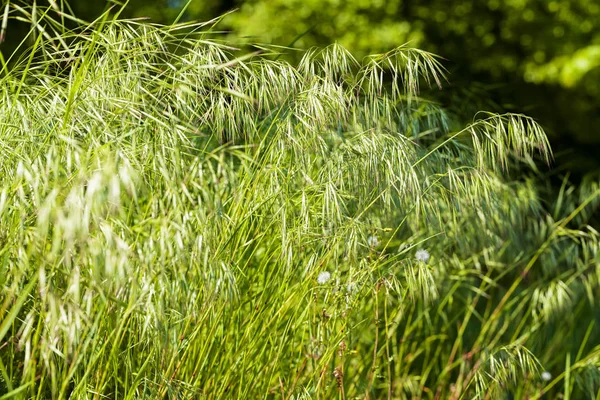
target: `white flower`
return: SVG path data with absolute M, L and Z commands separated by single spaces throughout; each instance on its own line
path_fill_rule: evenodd
M 347 292 L 351 294 L 353 294 L 357 292 L 358 290 L 357 284 L 355 283 L 348 283 L 347 286 Z
M 320 272 L 317 278 L 317 282 L 320 284 L 324 284 L 330 280 L 331 276 L 331 274 L 327 271 L 322 271 L 324 272 Z
M 551 372 L 545 371 L 541 373 L 541 379 L 546 382 L 551 380 L 552 378 Z
M 416 259 L 425 263 L 427 263 L 428 262 L 430 258 L 430 254 L 427 250 L 421 249 L 416 252 Z
M 370 236 L 367 240 L 368 245 L 371 247 L 375 247 L 379 245 L 379 241 L 377 237 L 378 236 Z

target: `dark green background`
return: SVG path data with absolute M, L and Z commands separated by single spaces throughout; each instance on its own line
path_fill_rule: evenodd
M 207 20 L 236 8 L 240 9 L 228 16 L 217 26 L 240 44 L 269 43 L 305 49 L 314 46 L 323 46 L 336 41 L 348 48 L 359 58 L 373 52 L 382 52 L 407 42 L 444 57 L 450 82 L 441 93 L 431 93 L 460 118 L 467 119 L 478 109 L 523 112 L 536 118 L 547 131 L 557 158 L 552 172 L 556 178 L 568 171 L 575 182 L 585 174 L 599 172 L 600 163 L 600 2 L 596 0 L 452 0 L 219 0 L 192 0 L 185 12 L 184 20 Z M 153 22 L 169 23 L 178 15 L 185 0 L 130 0 L 124 11 L 123 17 L 149 17 Z M 74 15 L 90 21 L 103 12 L 109 3 L 103 0 L 70 0 Z M 7 33 L 7 40 L 0 47 L 6 57 L 29 28 L 11 19 Z M 19 14 L 11 6 L 11 17 Z

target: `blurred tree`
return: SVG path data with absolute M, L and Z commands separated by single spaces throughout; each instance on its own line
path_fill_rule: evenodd
M 593 0 L 550 1 L 546 0 L 453 0 L 451 8 L 445 0 L 357 0 L 351 1 L 329 0 L 240 0 L 241 11 L 230 18 L 228 23 L 242 36 L 249 36 L 280 44 L 289 43 L 302 34 L 295 44 L 304 47 L 318 45 L 336 40 L 359 55 L 382 51 L 411 40 L 418 46 L 424 46 L 439 54 L 456 59 L 470 59 L 471 69 L 487 71 L 499 76 L 508 71 L 517 71 L 529 82 L 558 83 L 566 87 L 573 87 L 600 65 L 600 2 Z M 598 94 L 599 85 L 593 85 L 594 94 Z

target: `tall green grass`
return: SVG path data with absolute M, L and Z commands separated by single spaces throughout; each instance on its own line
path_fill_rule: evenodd
M 196 25 L 159 26 L 133 21 L 116 21 L 105 16 L 84 30 L 36 36 L 32 50 L 2 69 L 0 79 L 0 284 L 0 398 L 118 398 L 285 398 L 512 398 L 595 397 L 600 383 L 597 311 L 600 277 L 598 233 L 585 224 L 592 207 L 598 206 L 600 182 L 589 181 L 577 191 L 566 184 L 556 202 L 543 197 L 531 180 L 510 182 L 506 170 L 539 158 L 550 162 L 552 154 L 541 126 L 524 115 L 482 113 L 462 127 L 438 105 L 418 97 L 419 84 L 443 85 L 444 68 L 433 54 L 405 46 L 358 61 L 338 45 L 306 53 L 300 65 L 291 65 L 267 53 L 241 56 Z

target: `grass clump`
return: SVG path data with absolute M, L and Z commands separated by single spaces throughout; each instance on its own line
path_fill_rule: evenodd
M 437 105 L 417 97 L 419 83 L 442 84 L 445 72 L 435 55 L 405 46 L 358 62 L 339 45 L 308 52 L 297 67 L 264 54 L 235 57 L 235 50 L 188 25 L 163 26 L 105 19 L 83 31 L 39 39 L 23 60 L 3 69 L 0 86 L 0 249 L 2 294 L 0 298 L 0 390 L 6 398 L 332 398 L 499 398 L 502 394 L 535 397 L 547 391 L 594 394 L 600 378 L 594 308 L 599 287 L 598 233 L 586 225 L 586 210 L 598 202 L 598 183 L 590 182 L 580 198 L 566 188 L 552 212 L 531 181 L 509 182 L 504 174 L 510 164 L 537 156 L 550 161 L 551 151 L 540 125 L 523 115 L 480 114 L 467 127 L 460 127 Z

